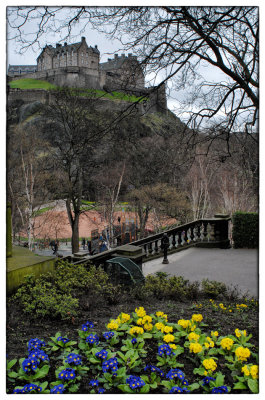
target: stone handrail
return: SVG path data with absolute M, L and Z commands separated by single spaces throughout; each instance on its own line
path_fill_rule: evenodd
M 135 241 L 129 244 L 133 246 L 141 247 L 143 251 L 143 255 L 144 261 L 154 257 L 162 256 L 161 240 L 165 232 L 169 238 L 169 252 L 177 251 L 191 246 L 206 247 L 213 247 L 226 248 L 230 247 L 230 243 L 228 235 L 228 224 L 231 218 L 228 216 L 217 216 L 214 218 L 208 218 L 196 220 L 170 229 Z M 96 265 L 104 264 L 106 260 L 111 258 L 118 251 L 119 247 L 117 248 L 97 254 L 88 258 L 84 258 L 74 261 L 74 264 L 81 264 L 92 263 Z

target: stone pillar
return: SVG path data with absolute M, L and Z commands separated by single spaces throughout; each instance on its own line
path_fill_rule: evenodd
M 6 255 L 7 257 L 11 257 L 12 255 L 12 229 L 11 210 L 11 204 L 9 203 L 7 203 L 6 220 Z

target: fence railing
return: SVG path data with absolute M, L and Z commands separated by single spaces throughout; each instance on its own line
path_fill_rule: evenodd
M 172 252 L 187 248 L 192 246 L 226 248 L 230 247 L 230 241 L 228 235 L 228 225 L 231 217 L 226 216 L 217 216 L 214 218 L 210 218 L 196 220 L 147 237 L 130 243 L 130 245 L 141 247 L 143 251 L 143 260 L 145 261 L 151 258 L 162 256 L 162 252 L 161 241 L 164 234 L 166 233 L 169 239 L 169 246 L 168 251 Z M 92 263 L 96 265 L 104 264 L 107 260 L 115 256 L 119 248 L 118 246 L 117 248 L 97 254 L 88 258 L 76 259 L 72 259 L 73 264 L 81 264 Z

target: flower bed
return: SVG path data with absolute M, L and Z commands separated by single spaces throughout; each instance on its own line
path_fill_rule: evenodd
M 18 360 L 9 360 L 7 365 L 8 385 L 14 393 L 164 393 L 258 393 L 258 355 L 251 341 L 252 337 L 246 330 L 237 328 L 223 335 L 222 330 L 209 330 L 202 313 L 193 313 L 189 319 L 182 315 L 176 321 L 160 310 L 149 314 L 143 307 L 137 307 L 129 314 L 122 312 L 115 318 L 111 318 L 107 323 L 104 330 L 99 331 L 95 322 L 84 321 L 76 333 L 76 341 L 58 332 L 46 342 L 38 338 L 28 340 L 28 355 Z M 229 312 L 229 307 L 219 305 L 221 312 Z M 200 308 L 202 304 L 195 304 L 194 308 Z M 240 309 L 245 308 L 240 304 Z

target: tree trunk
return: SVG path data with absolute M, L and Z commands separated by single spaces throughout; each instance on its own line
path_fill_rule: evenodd
M 78 252 L 79 250 L 79 213 L 74 213 L 74 217 L 71 208 L 71 200 L 69 199 L 66 200 L 66 205 L 67 213 L 71 228 L 72 232 L 71 243 L 72 248 L 72 252 L 73 254 Z

